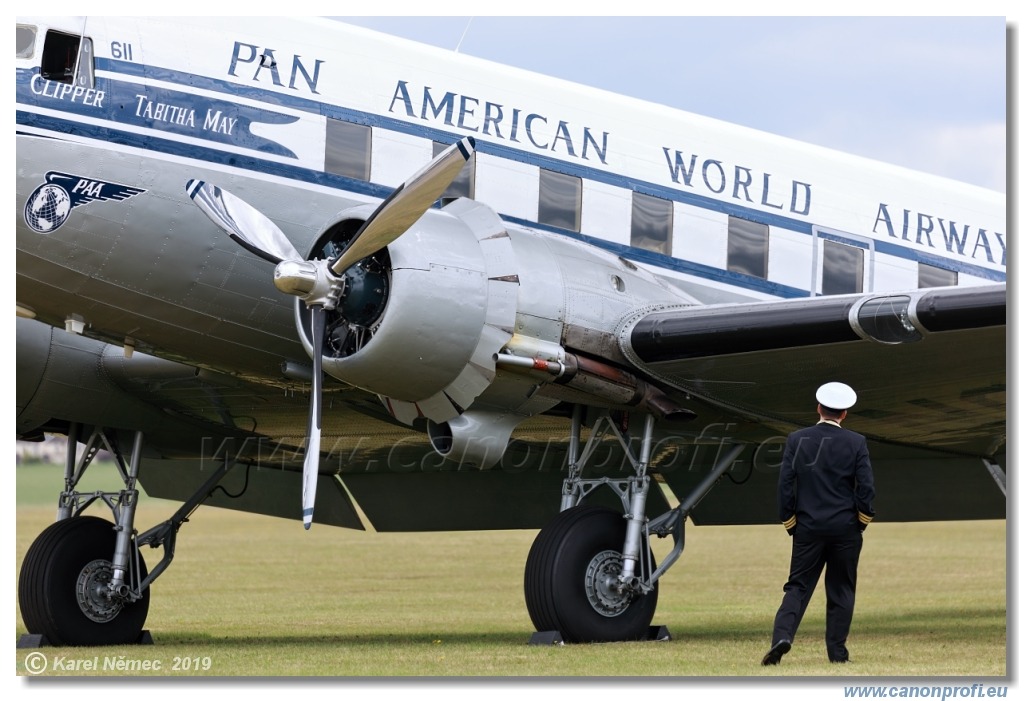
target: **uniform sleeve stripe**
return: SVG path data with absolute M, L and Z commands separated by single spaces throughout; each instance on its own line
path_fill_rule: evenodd
M 858 516 L 861 523 L 867 524 L 872 523 L 873 517 L 865 514 L 861 512 L 858 512 Z
M 783 525 L 787 530 L 795 526 L 797 520 L 795 515 L 783 522 Z

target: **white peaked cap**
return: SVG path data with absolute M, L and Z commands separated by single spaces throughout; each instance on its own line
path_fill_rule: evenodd
M 857 396 L 854 390 L 849 386 L 843 383 L 837 382 L 830 382 L 823 385 L 817 390 L 816 397 L 818 403 L 825 407 L 839 411 L 848 409 L 854 405 L 857 400 Z

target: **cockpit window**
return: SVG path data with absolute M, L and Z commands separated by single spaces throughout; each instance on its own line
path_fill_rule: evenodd
M 48 30 L 43 49 L 40 70 L 41 77 L 55 82 L 72 83 L 91 89 L 94 85 L 94 71 L 91 39 L 75 35 Z
M 28 25 L 17 25 L 16 40 L 16 58 L 32 58 L 34 52 L 36 33 L 36 27 Z
M 47 33 L 41 65 L 41 74 L 43 78 L 54 81 L 72 83 L 78 56 L 79 38 L 80 37 L 51 31 Z

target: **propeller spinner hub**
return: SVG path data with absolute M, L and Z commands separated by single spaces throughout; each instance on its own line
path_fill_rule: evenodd
M 312 292 L 316 285 L 317 279 L 317 269 L 314 261 L 303 261 L 285 260 L 278 264 L 274 273 L 274 283 L 278 290 L 286 294 L 298 296 L 304 296 Z
M 329 272 L 326 261 L 316 260 L 283 260 L 276 266 L 274 274 L 274 284 L 280 292 L 300 297 L 309 305 L 320 305 L 329 310 L 334 309 L 341 290 L 341 279 L 336 277 Z

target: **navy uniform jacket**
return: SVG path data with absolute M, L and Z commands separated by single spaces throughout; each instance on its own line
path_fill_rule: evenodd
M 821 422 L 814 426 L 793 432 L 787 438 L 778 487 L 779 518 L 788 531 L 817 535 L 835 535 L 848 532 L 855 528 L 864 529 L 874 516 L 873 501 L 875 495 L 872 470 L 865 437 L 832 423 Z

